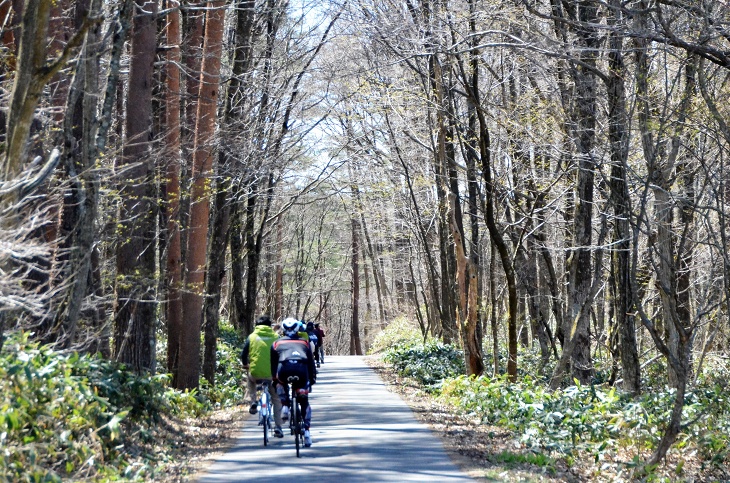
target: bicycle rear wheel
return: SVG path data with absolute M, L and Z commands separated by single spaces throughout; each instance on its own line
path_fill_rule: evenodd
M 291 415 L 295 441 L 296 453 L 297 458 L 301 457 L 300 456 L 300 447 L 301 439 L 300 441 L 301 431 L 301 415 L 299 409 L 299 405 L 296 398 L 296 391 L 292 386 L 290 402 L 291 402 Z
M 262 424 L 264 433 L 263 438 L 264 442 L 264 446 L 267 446 L 269 441 L 269 429 L 270 431 L 268 417 L 264 418 L 264 419 Z
M 270 420 L 269 416 L 270 408 L 269 398 L 266 387 L 264 387 L 259 403 L 260 411 L 259 415 L 260 419 L 260 423 L 263 428 L 263 436 L 264 446 L 268 446 L 270 431 Z

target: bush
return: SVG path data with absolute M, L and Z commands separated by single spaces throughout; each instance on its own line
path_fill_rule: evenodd
M 205 380 L 201 380 L 201 393 L 215 408 L 230 407 L 241 402 L 244 397 L 244 386 L 243 382 L 245 378 L 243 367 L 240 358 L 241 351 L 245 340 L 241 337 L 233 326 L 222 321 L 219 325 L 219 337 L 217 351 L 217 364 L 215 378 L 215 387 L 211 387 Z
M 648 393 L 635 400 L 611 388 L 603 386 L 572 386 L 554 393 L 528 376 L 514 384 L 503 378 L 468 378 L 463 376 L 444 381 L 441 387 L 440 398 L 461 410 L 479 417 L 484 422 L 509 429 L 521 435 L 521 441 L 528 447 L 551 450 L 567 455 L 577 450 L 591 453 L 598 462 L 606 451 L 632 445 L 638 449 L 652 449 L 669 418 L 674 396 L 673 390 Z M 683 434 L 676 444 L 680 447 L 693 443 L 706 457 L 719 465 L 728 459 L 728 450 L 724 441 L 730 429 L 730 410 L 726 403 L 730 395 L 730 390 L 723 383 L 696 388 L 687 394 L 685 402 L 684 419 L 693 423 L 683 428 Z
M 157 456 L 138 451 L 139 445 L 154 442 L 153 430 L 164 413 L 200 413 L 204 409 L 193 393 L 176 391 L 166 387 L 168 379 L 165 375 L 139 376 L 129 371 L 121 364 L 95 357 L 73 353 L 64 354 L 28 341 L 28 334 L 15 333 L 7 340 L 0 355 L 0 481 L 59 481 L 63 479 L 105 481 L 122 479 L 149 479 L 154 476 Z
M 434 386 L 446 378 L 455 377 L 465 372 L 463 351 L 451 345 L 447 345 L 437 340 L 432 339 L 425 343 L 411 346 L 405 345 L 392 348 L 387 351 L 384 357 L 385 361 L 390 364 L 402 375 L 415 378 L 422 384 L 429 386 Z

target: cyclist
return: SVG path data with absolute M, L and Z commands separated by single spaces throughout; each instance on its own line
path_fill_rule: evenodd
M 311 407 L 308 400 L 308 394 L 312 385 L 316 383 L 316 370 L 312 353 L 308 342 L 299 337 L 300 322 L 295 319 L 287 318 L 282 323 L 283 336 L 276 341 L 271 348 L 271 372 L 279 385 L 278 389 L 281 399 L 281 403 L 285 403 L 287 409 L 289 401 L 288 378 L 292 376 L 299 377 L 292 384 L 297 391 L 297 399 L 300 404 L 303 417 L 304 437 L 305 446 L 309 447 L 312 443 L 310 432 L 311 414 Z
M 311 345 L 310 347 L 312 350 L 315 361 L 317 367 L 320 367 L 320 360 L 319 356 L 318 349 L 320 342 L 316 331 L 314 325 L 312 321 L 306 323 L 306 331 Z
M 264 384 L 264 390 L 269 391 L 270 399 L 274 406 L 275 427 L 274 434 L 276 438 L 283 438 L 283 432 L 281 426 L 281 402 L 276 393 L 272 377 L 271 367 L 271 347 L 278 337 L 271 327 L 271 319 L 266 314 L 257 319 L 255 328 L 245 341 L 241 356 L 244 368 L 248 371 L 247 378 L 247 388 L 245 400 L 250 402 L 249 414 L 257 414 L 257 384 Z
M 325 331 L 321 328 L 319 323 L 314 323 L 315 332 L 318 337 L 319 342 L 318 343 L 317 350 L 319 361 L 320 363 L 324 363 L 324 351 L 323 344 L 325 336 Z

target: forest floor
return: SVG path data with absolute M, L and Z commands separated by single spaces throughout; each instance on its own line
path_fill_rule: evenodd
M 592 461 L 582 461 L 579 456 L 569 464 L 562 458 L 542 457 L 522 448 L 514 434 L 497 427 L 484 425 L 473 419 L 458 414 L 451 408 L 441 404 L 412 381 L 401 377 L 378 359 L 368 357 L 368 363 L 380 376 L 390 390 L 400 395 L 409 405 L 418 419 L 429 426 L 441 440 L 451 459 L 466 473 L 479 482 L 619 482 L 640 480 L 626 470 L 617 473 L 615 465 L 597 465 Z M 168 448 L 168 460 L 162 474 L 157 475 L 155 482 L 191 482 L 217 457 L 231 448 L 248 414 L 247 405 L 239 405 L 232 408 L 215 411 L 203 418 L 167 422 L 175 434 L 175 448 Z M 682 475 L 676 473 L 676 457 L 670 459 L 654 476 L 662 476 L 663 481 L 721 481 L 710 475 L 697 472 L 696 462 L 688 460 L 686 454 L 681 459 L 685 467 Z M 623 460 L 632 460 L 627 454 Z

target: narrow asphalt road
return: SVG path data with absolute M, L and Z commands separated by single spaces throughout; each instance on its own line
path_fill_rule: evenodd
M 203 483 L 258 481 L 286 481 L 326 483 L 387 482 L 473 482 L 471 478 L 458 470 L 446 454 L 439 438 L 424 425 L 418 422 L 410 409 L 397 395 L 390 393 L 375 372 L 366 365 L 362 357 L 330 356 L 322 366 L 310 400 L 312 407 L 312 447 L 302 449 L 302 458 L 296 458 L 294 440 L 286 428 L 284 439 L 272 439 L 268 447 L 263 446 L 262 432 L 255 416 L 246 420 L 241 436 L 230 451 L 217 459 L 197 481 Z

